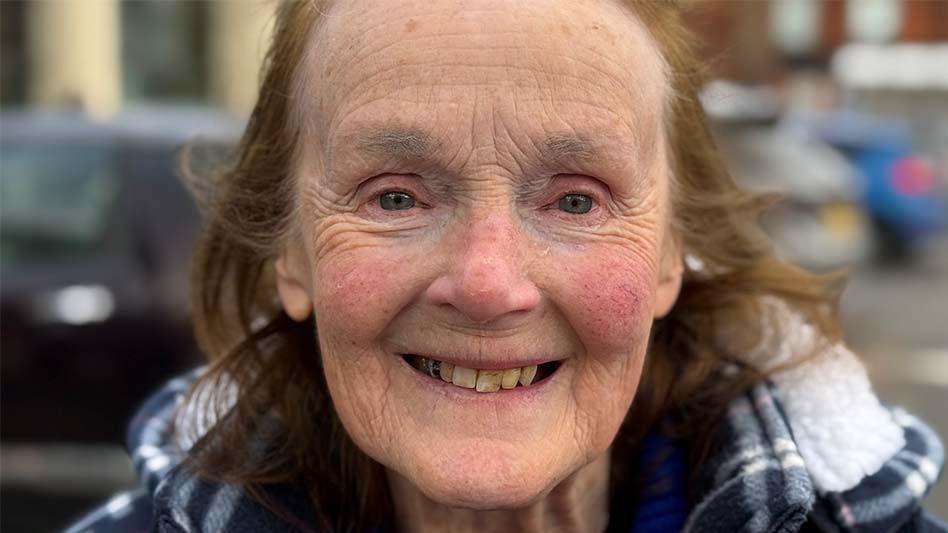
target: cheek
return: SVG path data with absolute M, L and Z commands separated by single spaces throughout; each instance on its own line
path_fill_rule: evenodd
M 391 247 L 371 247 L 350 248 L 346 253 L 323 255 L 313 272 L 313 293 L 318 334 L 326 380 L 335 407 L 349 435 L 361 449 L 377 460 L 388 458 L 393 452 L 384 447 L 394 434 L 398 434 L 397 421 L 403 419 L 397 415 L 391 394 L 391 368 L 379 354 L 378 341 L 397 313 L 415 297 L 414 279 L 418 279 L 418 274 L 412 270 L 421 262 L 418 254 Z
M 601 352 L 627 351 L 636 338 L 646 334 L 651 323 L 651 311 L 655 295 L 655 287 L 653 270 L 649 263 L 632 257 L 622 257 L 618 254 L 600 254 L 575 262 L 573 267 L 564 272 L 564 283 L 570 290 L 571 321 L 587 347 L 592 351 Z
M 576 434 L 583 435 L 591 450 L 602 451 L 611 444 L 633 400 L 641 375 L 652 317 L 655 294 L 654 270 L 650 263 L 634 255 L 613 251 L 572 260 L 572 267 L 564 270 L 560 279 L 567 300 L 559 305 L 574 329 L 585 351 L 584 357 L 577 359 L 578 369 L 571 389 L 576 408 Z
M 330 338 L 343 334 L 349 339 L 373 339 L 387 324 L 395 313 L 412 298 L 413 284 L 412 266 L 420 262 L 413 254 L 399 254 L 384 248 L 365 248 L 347 254 L 343 257 L 325 257 L 315 269 L 313 282 L 314 304 L 321 337 L 325 335 Z

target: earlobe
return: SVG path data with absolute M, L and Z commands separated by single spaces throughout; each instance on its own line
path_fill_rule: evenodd
M 285 312 L 295 321 L 303 321 L 309 318 L 313 310 L 311 297 L 307 289 L 308 285 L 303 274 L 299 271 L 298 264 L 290 259 L 285 251 L 275 262 L 276 282 L 278 294 Z
M 684 267 L 684 262 L 677 243 L 667 247 L 663 255 L 659 274 L 654 313 L 654 319 L 664 318 L 672 309 L 679 295 L 681 287 Z

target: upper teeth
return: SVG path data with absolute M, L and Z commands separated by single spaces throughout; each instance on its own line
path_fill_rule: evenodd
M 414 365 L 420 370 L 434 377 L 438 377 L 444 381 L 464 388 L 475 389 L 479 392 L 495 392 L 501 389 L 513 389 L 519 384 L 523 386 L 529 386 L 533 381 L 537 372 L 537 365 L 498 370 L 481 370 L 468 368 L 425 357 L 412 357 Z

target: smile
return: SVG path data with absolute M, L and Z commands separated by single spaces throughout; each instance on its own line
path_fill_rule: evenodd
M 515 368 L 490 370 L 482 369 L 473 369 L 460 366 L 428 357 L 411 354 L 401 354 L 410 366 L 419 372 L 462 388 L 474 389 L 478 392 L 487 393 L 513 389 L 519 387 L 526 387 L 544 380 L 550 376 L 559 368 L 561 361 L 551 361 L 544 363 Z

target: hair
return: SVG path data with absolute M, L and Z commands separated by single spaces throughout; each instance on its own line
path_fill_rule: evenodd
M 210 363 L 190 395 L 216 423 L 191 451 L 188 463 L 202 476 L 247 487 L 262 497 L 266 486 L 285 482 L 304 489 L 316 510 L 318 530 L 361 530 L 391 521 L 392 510 L 383 468 L 354 446 L 336 415 L 321 367 L 314 319 L 297 323 L 283 311 L 275 294 L 273 263 L 283 243 L 292 237 L 294 206 L 291 168 L 304 126 L 292 119 L 300 102 L 294 102 L 298 68 L 312 52 L 312 39 L 326 9 L 323 1 L 286 2 L 279 6 L 271 46 L 264 62 L 259 97 L 231 164 L 192 183 L 206 219 L 192 268 L 192 300 L 195 334 Z M 714 447 L 714 430 L 731 401 L 781 367 L 765 369 L 743 363 L 742 355 L 762 343 L 768 330 L 780 326 L 764 301 L 776 299 L 818 329 L 827 341 L 838 339 L 837 303 L 841 276 L 817 276 L 778 259 L 757 220 L 772 199 L 742 191 L 730 177 L 713 142 L 697 95 L 705 77 L 695 51 L 696 40 L 683 25 L 677 2 L 627 2 L 657 44 L 666 65 L 669 84 L 665 116 L 672 182 L 673 231 L 687 260 L 680 295 L 671 312 L 653 326 L 643 377 L 631 409 L 613 445 L 613 484 L 633 480 L 636 467 L 624 464 L 647 432 L 657 427 L 689 443 L 691 471 L 695 473 Z M 787 366 L 807 359 L 801 354 Z

